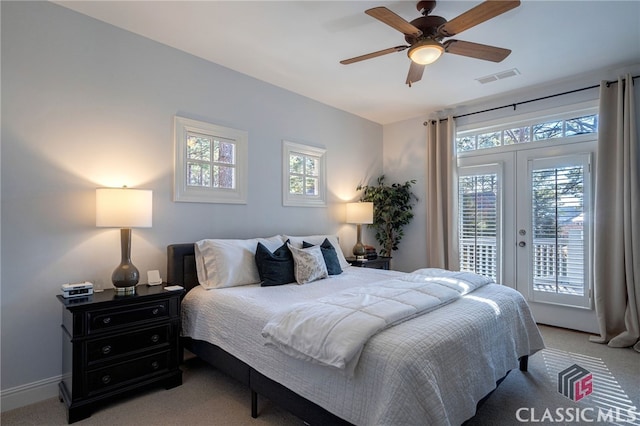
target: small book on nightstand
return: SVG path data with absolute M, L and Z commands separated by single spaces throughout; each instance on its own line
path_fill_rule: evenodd
M 369 245 L 365 245 L 365 251 L 366 249 L 365 258 L 368 260 L 372 260 L 377 258 L 378 256 L 376 252 L 375 247 Z

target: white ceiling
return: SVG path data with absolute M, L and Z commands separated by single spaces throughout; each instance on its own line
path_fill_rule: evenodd
M 466 102 L 606 68 L 628 65 L 640 62 L 640 1 L 558 1 L 524 0 L 519 7 L 457 35 L 452 38 L 504 47 L 514 51 L 502 63 L 495 63 L 449 54 L 426 68 L 423 79 L 409 88 L 405 83 L 410 61 L 403 51 L 349 65 L 340 65 L 340 60 L 399 45 L 406 44 L 401 33 L 363 13 L 367 8 L 384 5 L 409 21 L 420 16 L 415 7 L 416 1 L 75 1 L 55 1 L 63 6 L 269 83 L 382 124 L 390 123 Z M 475 1 L 440 0 L 432 13 L 450 20 L 479 3 Z M 521 75 L 483 85 L 474 79 L 516 68 Z

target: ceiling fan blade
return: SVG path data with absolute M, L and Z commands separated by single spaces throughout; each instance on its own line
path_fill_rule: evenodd
M 413 83 L 420 81 L 422 78 L 425 67 L 425 65 L 418 64 L 412 61 L 411 62 L 410 68 L 407 76 L 406 83 L 411 87 Z
M 506 58 L 511 52 L 511 50 L 477 43 L 457 40 L 447 40 L 443 45 L 445 52 L 480 59 L 495 62 L 500 62 Z
M 450 37 L 460 33 L 470 28 L 504 13 L 520 5 L 520 0 L 488 0 L 443 24 L 438 30 L 438 33 L 445 37 Z
M 422 31 L 401 17 L 385 7 L 376 7 L 365 11 L 366 14 L 373 17 L 399 31 L 406 35 L 417 37 L 422 36 Z
M 340 61 L 341 64 L 349 64 L 373 58 L 391 53 L 398 52 L 406 49 L 410 46 L 398 46 L 378 51 L 363 55 L 348 59 Z

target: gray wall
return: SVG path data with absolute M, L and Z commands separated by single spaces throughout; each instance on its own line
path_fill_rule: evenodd
M 2 28 L 2 138 L 1 167 L 2 235 L 1 292 L 2 348 L 1 387 L 2 391 L 41 381 L 54 380 L 61 374 L 61 304 L 55 299 L 63 283 L 90 280 L 109 287 L 111 273 L 120 261 L 119 231 L 95 227 L 95 187 L 126 185 L 154 190 L 153 228 L 133 230 L 132 259 L 145 278 L 147 270 L 158 269 L 166 276 L 165 245 L 208 237 L 239 238 L 278 234 L 338 233 L 345 251 L 355 243 L 355 227 L 344 224 L 344 201 L 356 199 L 356 185 L 382 173 L 382 126 L 327 106 L 46 2 L 1 2 Z M 248 131 L 250 171 L 248 205 L 172 203 L 173 155 L 173 116 L 177 115 Z M 327 208 L 283 208 L 281 193 L 281 139 L 327 148 L 328 202 Z

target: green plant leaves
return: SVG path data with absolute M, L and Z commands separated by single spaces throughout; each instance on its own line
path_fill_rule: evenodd
M 398 250 L 398 245 L 404 235 L 403 227 L 411 222 L 414 215 L 412 211 L 413 204 L 419 200 L 411 190 L 412 185 L 416 183 L 416 179 L 408 181 L 403 184 L 398 183 L 394 183 L 390 185 L 385 184 L 385 176 L 381 175 L 377 180 L 377 185 L 373 186 L 366 186 L 360 185 L 355 189 L 364 191 L 361 201 L 374 203 L 374 223 L 368 226 L 375 229 L 376 233 L 375 237 L 382 248 L 380 253 L 384 256 L 391 256 L 392 251 Z

